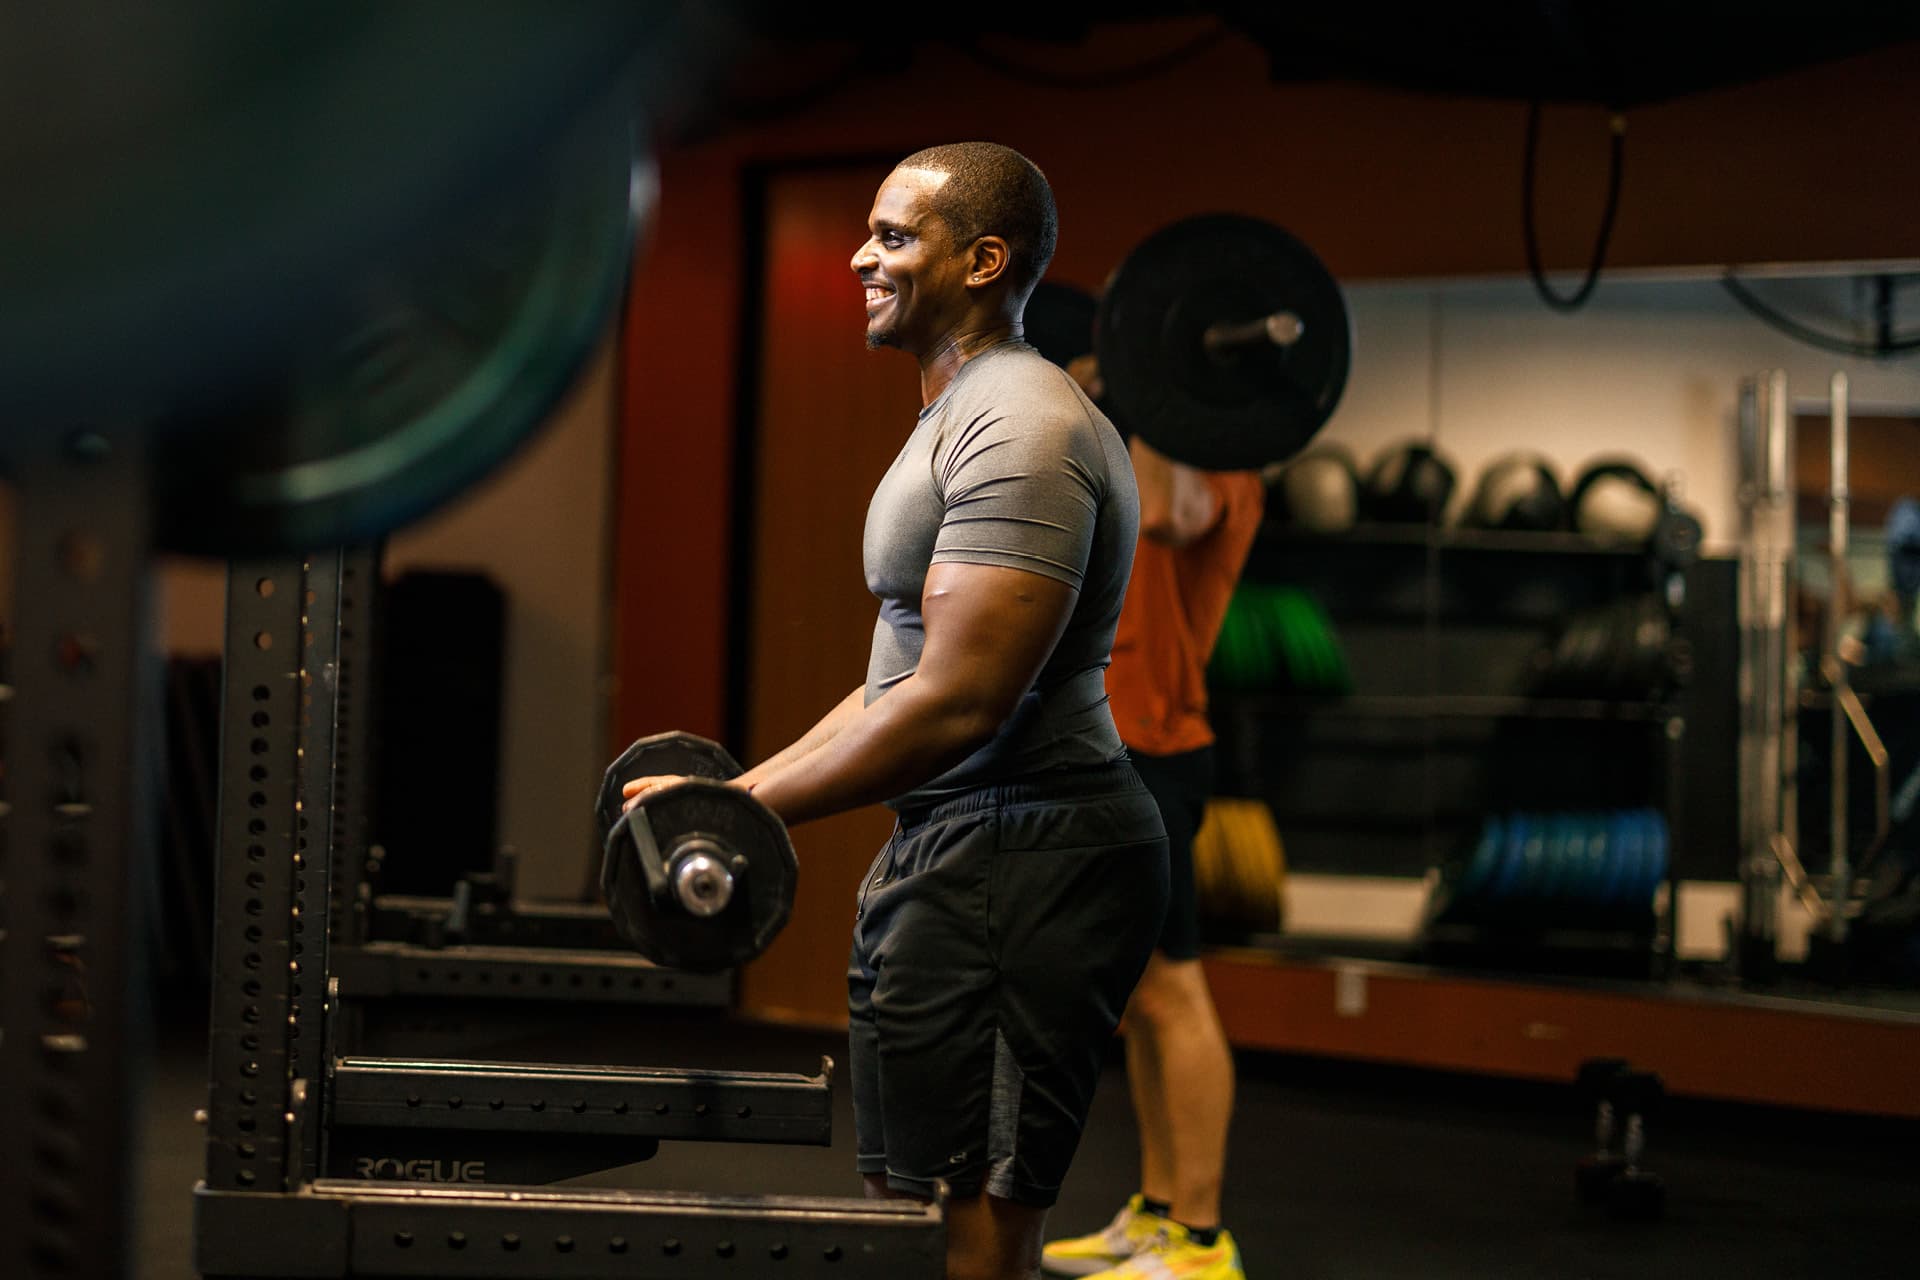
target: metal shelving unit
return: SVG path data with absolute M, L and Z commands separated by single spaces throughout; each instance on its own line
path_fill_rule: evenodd
M 1519 533 L 1426 527 L 1362 525 L 1344 534 L 1313 534 L 1278 526 L 1262 530 L 1247 567 L 1249 581 L 1292 584 L 1315 594 L 1339 627 L 1358 691 L 1348 695 L 1214 691 L 1214 720 L 1221 734 L 1224 788 L 1267 800 L 1287 837 L 1290 869 L 1415 877 L 1453 857 L 1486 813 L 1532 808 L 1547 810 L 1652 807 L 1664 812 L 1674 849 L 1685 848 L 1690 693 L 1677 678 L 1662 692 L 1614 698 L 1536 694 L 1537 656 L 1574 612 L 1625 596 L 1668 588 L 1645 546 L 1564 533 Z M 1645 952 L 1649 973 L 1670 970 L 1678 924 L 1680 858 L 1670 858 L 1661 910 L 1630 938 L 1605 941 Z M 1690 570 L 1671 598 L 1682 603 L 1692 595 Z M 1676 637 L 1688 619 L 1677 605 L 1669 614 Z

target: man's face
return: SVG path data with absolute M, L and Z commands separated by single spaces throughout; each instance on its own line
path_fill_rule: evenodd
M 870 350 L 891 345 L 916 354 L 930 348 L 959 317 L 966 304 L 967 247 L 956 244 L 946 221 L 933 211 L 933 197 L 949 175 L 922 170 L 895 169 L 877 192 L 868 221 L 869 237 L 849 263 L 865 288 L 867 321 L 866 341 Z

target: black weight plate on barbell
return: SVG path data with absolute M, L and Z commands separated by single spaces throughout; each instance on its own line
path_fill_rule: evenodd
M 637 169 L 633 126 L 622 111 L 597 113 L 511 196 L 447 230 L 446 242 L 426 260 L 378 272 L 359 283 L 340 334 L 271 388 L 214 421 L 163 431 L 171 446 L 157 452 L 157 539 L 166 548 L 196 552 L 280 552 L 367 541 L 425 514 L 493 470 L 542 426 L 602 338 L 609 314 L 624 290 L 637 216 L 655 192 L 650 162 Z
M 690 733 L 668 732 L 636 740 L 605 770 L 595 809 L 602 840 L 623 812 L 623 784 L 636 778 L 652 776 L 688 776 L 725 780 L 739 776 L 744 770 L 722 745 Z
M 1209 214 L 1178 221 L 1149 236 L 1118 266 L 1101 301 L 1095 344 L 1108 396 L 1124 419 L 1156 450 L 1193 466 L 1221 470 L 1250 470 L 1294 457 L 1331 416 L 1344 388 L 1351 363 L 1351 320 L 1339 286 L 1311 250 L 1289 233 L 1266 221 L 1234 214 Z M 1217 359 L 1207 351 L 1203 336 L 1214 324 L 1248 322 L 1281 311 L 1293 313 L 1304 325 L 1300 339 L 1286 348 L 1266 343 L 1245 347 L 1234 358 Z
M 6 174 L 0 235 L 0 445 L 84 421 L 157 429 L 163 416 L 190 433 L 240 386 L 278 378 L 312 341 L 326 339 L 370 262 L 405 262 L 446 242 L 451 219 L 525 187 L 576 121 L 611 96 L 644 118 L 674 118 L 745 35 L 736 0 L 576 0 L 558 21 L 548 5 L 466 4 L 454 26 L 442 6 L 407 4 L 254 5 L 190 0 L 176 5 L 129 7 L 107 22 L 85 5 L 0 5 L 0 174 Z
M 663 858 L 670 859 L 678 842 L 696 834 L 747 860 L 742 883 L 737 879 L 734 900 L 716 916 L 696 917 L 674 905 L 658 903 L 648 893 L 628 822 L 617 824 L 606 842 L 601 885 L 616 929 L 643 956 L 661 966 L 696 972 L 715 972 L 741 965 L 762 953 L 789 920 L 797 884 L 797 859 L 785 826 L 775 814 L 740 788 L 716 780 L 692 778 L 651 794 L 643 807 Z

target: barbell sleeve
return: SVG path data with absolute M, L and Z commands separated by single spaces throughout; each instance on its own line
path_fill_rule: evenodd
M 1223 322 L 1210 326 L 1204 333 L 1203 342 L 1210 355 L 1219 358 L 1234 356 L 1247 348 L 1270 344 L 1285 348 L 1297 343 L 1305 331 L 1305 324 L 1299 316 L 1289 311 L 1278 311 L 1268 315 L 1241 322 Z

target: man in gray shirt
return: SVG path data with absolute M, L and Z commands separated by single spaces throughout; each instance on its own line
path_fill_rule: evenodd
M 922 600 L 935 564 L 992 566 L 1047 578 L 1077 596 L 1037 675 L 990 741 L 945 773 L 890 801 L 897 808 L 911 808 L 988 783 L 1016 779 L 1047 770 L 1106 764 L 1125 756 L 1107 705 L 1104 676 L 1134 551 L 1120 540 L 1138 524 L 1138 501 L 1125 445 L 1072 379 L 1021 341 L 1008 340 L 974 354 L 919 416 L 918 424 L 874 493 L 862 548 L 868 588 L 880 602 L 863 701 L 869 705 L 917 673 L 926 648 Z M 996 574 L 990 579 L 1025 591 L 1018 579 Z
M 849 975 L 851 1068 L 861 1169 L 871 1194 L 927 1197 L 948 1184 L 948 1276 L 1012 1280 L 1037 1274 L 1044 1220 L 1077 1145 L 1108 1040 L 1156 941 L 1167 893 L 1167 845 L 1158 809 L 1129 764 L 1107 708 L 1103 677 L 1137 538 L 1138 500 L 1125 444 L 1073 381 L 1021 341 L 1023 304 L 1051 259 L 1057 227 L 1051 191 L 1037 167 L 1007 147 L 971 142 L 921 151 L 903 161 L 879 189 L 853 268 L 866 292 L 869 347 L 895 346 L 919 359 L 923 410 L 874 496 L 863 545 L 867 583 L 881 604 L 866 680 L 798 741 L 738 779 L 790 824 L 884 800 L 900 819 L 861 885 Z

